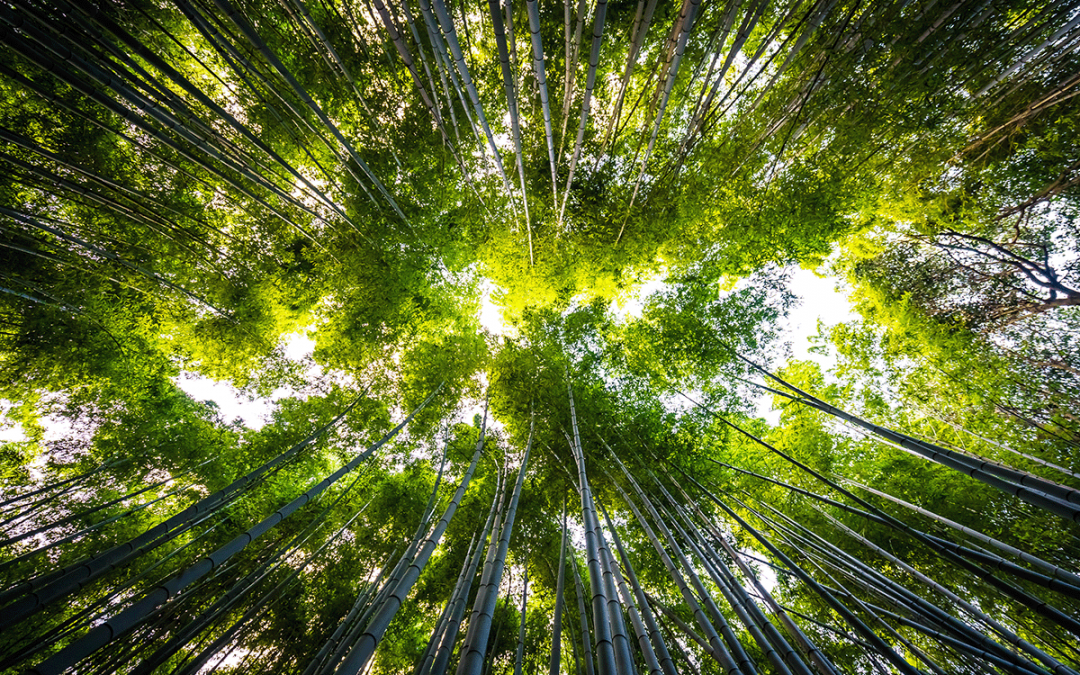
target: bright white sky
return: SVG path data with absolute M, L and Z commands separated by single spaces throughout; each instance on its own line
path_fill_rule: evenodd
M 260 429 L 266 422 L 274 407 L 273 398 L 262 398 L 250 399 L 244 396 L 234 387 L 226 382 L 216 381 L 196 373 L 185 371 L 175 380 L 177 385 L 191 397 L 199 401 L 213 401 L 218 406 L 222 419 L 228 422 L 238 417 L 242 419 L 245 426 L 254 429 Z
M 818 322 L 830 326 L 856 319 L 847 291 L 838 287 L 839 279 L 819 276 L 813 271 L 797 267 L 792 267 L 788 287 L 801 300 L 790 312 L 782 331 L 781 340 L 791 344 L 791 359 L 815 361 L 826 372 L 835 366 L 835 358 L 810 352 L 809 348 L 814 345 L 809 339 L 818 333 Z M 628 298 L 619 303 L 613 303 L 612 310 L 627 317 L 637 318 L 641 316 L 646 298 L 664 287 L 662 272 L 644 281 Z M 758 398 L 758 414 L 774 424 L 779 423 L 779 411 L 771 409 L 771 395 L 764 395 Z
M 837 287 L 840 282 L 837 278 L 820 276 L 811 270 L 792 267 L 788 287 L 800 300 L 792 310 L 783 326 L 781 340 L 791 344 L 791 359 L 814 361 L 826 372 L 835 366 L 835 358 L 810 352 L 809 348 L 814 345 L 809 339 L 818 333 L 818 323 L 830 326 L 857 319 L 850 302 L 847 289 Z M 660 271 L 640 284 L 631 295 L 611 305 L 612 311 L 625 317 L 640 318 L 647 296 L 664 288 L 664 272 Z M 500 290 L 489 279 L 480 285 L 482 293 L 479 320 L 482 326 L 495 336 L 507 332 L 499 305 L 492 298 Z M 772 395 L 764 394 L 757 399 L 758 415 L 776 425 L 779 421 L 779 410 L 773 410 L 771 404 Z M 466 410 L 462 419 L 471 420 L 473 414 L 482 412 L 482 403 L 477 403 Z
M 792 342 L 793 358 L 816 361 L 826 369 L 832 368 L 835 364 L 835 358 L 826 359 L 819 355 L 807 351 L 811 345 L 809 338 L 817 333 L 817 325 L 819 321 L 828 326 L 850 321 L 858 318 L 853 309 L 846 289 L 837 290 L 837 278 L 819 277 L 812 271 L 800 268 L 795 270 L 791 277 L 790 288 L 802 299 L 802 303 L 790 313 L 786 335 L 786 339 Z
M 791 358 L 816 362 L 826 372 L 836 366 L 836 359 L 831 353 L 827 356 L 809 352 L 812 345 L 810 338 L 818 333 L 818 322 L 830 326 L 858 319 L 850 302 L 848 289 L 837 289 L 839 280 L 834 277 L 821 277 L 810 270 L 799 268 L 793 270 L 788 286 L 802 301 L 790 312 L 782 339 L 791 344 Z M 779 423 L 780 411 L 771 408 L 771 395 L 765 394 L 758 399 L 758 414 L 774 425 Z
M 275 390 L 271 396 L 266 398 L 250 398 L 242 394 L 233 386 L 225 382 L 219 382 L 193 372 L 185 372 L 176 379 L 176 384 L 191 397 L 200 401 L 211 400 L 217 404 L 222 418 L 228 422 L 239 417 L 245 426 L 252 429 L 260 429 L 269 419 L 277 400 L 291 395 L 295 392 L 283 389 Z M 316 343 L 305 332 L 283 335 L 284 351 L 286 357 L 294 361 L 303 361 L 311 357 Z M 312 363 L 308 371 L 310 375 L 317 376 L 322 370 Z
M 809 338 L 817 333 L 818 321 L 830 326 L 855 319 L 847 294 L 836 289 L 837 279 L 819 277 L 812 271 L 799 268 L 792 271 L 790 287 L 803 301 L 790 312 L 783 339 L 791 344 L 792 358 L 816 361 L 826 370 L 835 365 L 835 359 L 808 352 Z M 197 400 L 212 400 L 218 405 L 222 418 L 229 421 L 239 417 L 248 428 L 259 429 L 266 423 L 278 400 L 296 392 L 279 390 L 269 397 L 252 399 L 242 394 L 228 383 L 215 381 L 192 372 L 185 372 L 175 380 L 183 390 Z M 492 282 L 485 280 L 481 285 L 482 298 L 478 317 L 482 326 L 495 336 L 507 332 L 501 309 L 493 299 L 499 290 Z M 639 317 L 643 309 L 645 298 L 663 287 L 662 273 L 644 281 L 634 293 L 612 309 L 627 316 Z M 285 356 L 294 361 L 309 361 L 315 344 L 306 332 L 289 334 L 283 337 Z M 26 439 L 21 428 L 16 426 L 0 427 L 0 442 Z M 759 400 L 759 413 L 771 422 L 777 422 L 779 413 L 771 410 L 767 396 Z M 471 420 L 473 414 L 482 412 L 482 402 L 463 412 L 462 420 Z M 322 373 L 317 365 L 311 364 L 309 372 L 313 377 Z
M 481 326 L 494 335 L 503 335 L 507 329 L 503 320 L 501 307 L 495 303 L 493 297 L 500 289 L 490 279 L 485 279 L 478 285 L 481 292 L 481 304 L 478 317 Z
M 819 321 L 829 326 L 856 319 L 846 291 L 837 289 L 838 280 L 834 277 L 820 277 L 813 271 L 793 266 L 788 286 L 802 301 L 790 312 L 782 340 L 792 342 L 792 358 L 818 361 L 824 368 L 831 368 L 834 363 L 808 351 L 811 344 L 809 338 L 817 333 L 817 326 Z M 625 315 L 637 318 L 641 316 L 647 296 L 663 288 L 663 274 L 648 279 L 628 298 L 613 308 Z

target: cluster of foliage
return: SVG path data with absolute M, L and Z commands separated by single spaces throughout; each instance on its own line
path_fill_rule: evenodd
M 632 673 L 994 672 L 1075 675 L 1080 668 L 1080 461 L 1080 254 L 1078 156 L 1080 5 L 1039 0 L 866 3 L 846 0 L 473 2 L 434 0 L 176 0 L 166 3 L 19 0 L 0 4 L 0 420 L 21 433 L 0 448 L 0 672 L 399 672 Z M 847 279 L 860 320 L 822 329 L 815 351 L 834 355 L 835 369 L 786 358 L 782 328 L 799 295 L 788 279 L 797 264 Z M 246 396 L 275 402 L 258 429 L 184 393 L 185 378 L 221 380 Z M 494 336 L 477 319 L 484 289 L 493 290 L 507 328 Z M 664 281 L 635 314 L 618 311 L 651 278 Z M 302 359 L 286 348 L 299 334 L 315 345 Z M 761 414 L 763 395 L 780 414 L 772 424 Z

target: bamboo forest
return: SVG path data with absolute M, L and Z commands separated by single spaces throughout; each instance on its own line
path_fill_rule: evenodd
M 409 675 L 1080 675 L 1080 0 L 0 0 L 0 675 L 404 674 Z

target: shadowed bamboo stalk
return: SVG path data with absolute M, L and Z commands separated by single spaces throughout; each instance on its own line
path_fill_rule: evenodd
M 556 599 L 553 616 L 552 637 L 549 662 L 549 675 L 559 675 L 561 663 L 561 657 L 562 621 L 564 609 L 565 574 L 568 533 L 566 519 L 566 502 L 564 494 L 563 514 L 561 519 L 562 529 L 559 558 L 559 565 L 556 586 Z
M 630 34 L 631 38 L 626 64 L 613 110 L 593 170 L 595 171 L 610 145 L 614 143 L 613 131 L 619 128 L 619 121 L 625 96 L 637 62 L 644 38 L 648 31 L 658 0 L 639 0 Z
M 596 516 L 595 507 L 592 513 L 593 527 L 596 532 L 599 543 L 600 560 L 603 571 L 604 585 L 608 603 L 608 611 L 612 637 L 612 642 L 615 653 L 617 672 L 632 672 L 634 667 L 629 638 L 624 619 L 615 577 L 613 559 L 602 529 Z
M 354 515 L 334 534 L 303 560 L 300 564 L 292 569 L 287 576 L 248 607 L 240 618 L 227 630 L 193 659 L 187 663 L 178 675 L 193 675 L 199 672 L 206 663 L 235 637 L 236 633 L 246 626 L 270 603 L 277 600 L 281 596 L 281 592 L 299 581 L 300 574 L 318 558 L 328 546 L 340 537 L 361 513 L 363 509 Z M 154 666 L 150 666 L 141 672 L 152 672 Z M 286 560 L 280 560 L 275 567 L 285 564 Z
M 487 529 L 490 525 L 492 519 L 489 517 L 483 528 L 483 535 L 479 542 L 474 532 L 462 561 L 461 569 L 454 585 L 451 594 L 435 624 L 434 629 L 423 654 L 413 671 L 414 675 L 426 675 L 434 661 L 437 650 L 452 617 L 461 588 L 465 584 L 475 550 L 481 545 L 487 534 Z M 471 583 L 471 578 L 467 579 Z
M 518 476 L 501 530 L 497 549 L 490 572 L 486 580 L 481 583 L 470 620 L 466 639 L 467 651 L 463 651 L 462 657 L 457 670 L 458 675 L 480 675 L 488 642 L 488 636 L 497 600 L 508 549 L 532 444 L 533 422 L 531 422 L 529 435 Z
M 358 675 L 366 666 L 398 610 L 407 598 L 409 593 L 423 570 L 455 513 L 462 497 L 466 492 L 484 447 L 487 413 L 486 407 L 478 442 L 470 463 L 457 489 L 446 508 L 442 517 L 428 536 L 423 546 L 409 565 L 402 578 L 395 584 L 386 601 L 375 616 L 371 618 L 358 640 L 351 649 L 336 672 L 342 675 Z
M 1080 479 L 1080 474 L 1073 472 L 1066 468 L 1030 454 L 1022 452 L 1003 444 L 976 433 L 966 428 L 947 419 L 932 411 L 927 410 L 922 413 L 932 417 L 946 424 L 956 430 L 969 435 L 992 446 L 1017 455 L 1026 459 L 1047 467 L 1071 477 Z
M 508 49 L 502 13 L 499 5 L 501 0 L 488 0 L 503 79 L 509 114 L 516 161 L 516 166 L 521 188 L 521 194 L 528 238 L 530 266 L 535 264 L 532 231 L 522 155 L 522 144 L 518 108 L 516 79 L 513 74 L 510 54 Z M 507 5 L 507 16 L 510 16 L 509 11 L 511 6 Z
M 606 561 L 611 570 L 623 603 L 626 607 L 634 628 L 640 650 L 651 675 L 657 675 L 666 672 L 658 660 L 650 638 L 650 634 L 641 618 L 634 601 L 634 596 L 629 589 L 618 565 L 610 549 L 605 549 Z M 617 536 L 605 508 L 600 503 L 600 509 L 604 516 L 605 522 L 613 537 Z M 670 663 L 670 656 L 666 654 L 666 645 L 663 650 L 670 669 L 674 667 Z
M 590 646 L 591 642 L 587 611 L 585 601 L 585 593 L 575 554 L 572 558 L 575 586 L 575 592 L 580 624 L 580 632 L 583 649 L 582 659 L 584 663 L 584 671 L 586 675 L 594 675 L 594 668 L 593 653 Z M 576 638 L 573 642 L 576 650 Z M 575 652 L 575 664 L 577 661 L 577 657 Z
M 705 615 L 679 568 L 675 565 L 652 529 L 630 496 L 616 484 L 618 490 L 638 521 L 639 525 L 645 533 L 677 587 L 699 626 L 706 634 L 707 639 L 703 638 L 703 643 L 708 646 L 707 653 L 718 662 L 729 675 L 741 675 L 743 672 L 740 666 L 724 646 L 715 628 Z
M 997 464 L 972 459 L 961 454 L 911 437 L 865 420 L 831 405 L 796 387 L 742 356 L 736 355 L 758 372 L 796 393 L 787 397 L 863 428 L 907 450 L 965 474 L 995 488 L 1070 520 L 1080 521 L 1080 491 Z
M 191 584 L 207 574 L 299 509 L 370 457 L 410 422 L 443 387 L 441 383 L 409 416 L 377 442 L 329 476 L 245 532 L 158 587 L 108 620 L 93 629 L 29 671 L 38 675 L 57 675 L 143 622 L 157 608 Z
M 617 530 L 609 527 L 623 566 L 628 577 L 642 617 L 648 631 L 648 635 L 659 664 L 666 675 L 676 675 L 677 671 L 650 606 L 644 590 L 639 582 L 631 561 L 623 546 L 622 542 Z
M 451 140 L 446 130 L 444 121 L 439 111 L 435 91 L 429 93 L 416 69 L 412 55 L 389 11 L 381 0 L 374 0 L 374 6 L 380 17 L 414 84 L 420 94 L 423 103 L 432 117 L 446 146 L 450 149 L 467 183 L 472 184 L 471 176 L 456 147 Z
M 675 518 L 670 518 L 672 524 L 680 535 L 692 554 L 700 561 L 727 602 L 761 650 L 776 672 L 790 675 L 794 670 L 804 675 L 809 675 L 810 671 L 793 650 L 778 634 L 769 622 L 760 613 L 739 584 L 733 581 L 733 577 L 706 542 L 698 542 L 681 526 Z
M 447 13 L 444 0 L 433 0 L 432 5 L 442 30 L 443 35 L 453 57 L 457 69 L 473 107 L 475 113 L 486 136 L 498 172 L 501 178 L 510 203 L 516 214 L 516 206 L 509 180 L 504 169 L 500 153 L 495 143 L 493 134 L 483 111 L 476 87 L 465 60 L 462 50 L 458 41 L 452 18 Z
M 522 669 L 525 646 L 527 610 L 528 576 L 528 564 L 523 565 L 523 579 L 522 596 L 520 616 L 520 627 L 517 648 L 515 656 L 514 675 L 522 675 Z
M 228 0 L 214 0 L 214 4 L 225 13 L 252 45 L 283 78 L 298 97 L 303 101 L 347 152 L 352 160 L 363 170 L 402 221 L 408 224 L 408 220 L 396 202 L 379 179 L 374 174 L 350 142 L 346 139 L 338 128 L 278 58 L 273 53 L 248 22 Z
M 274 98 L 290 116 L 290 121 L 319 140 L 331 155 L 340 162 L 348 175 L 352 176 L 371 204 L 378 209 L 382 208 L 359 174 L 355 171 L 341 148 L 319 128 L 312 124 L 302 112 L 302 108 L 293 104 L 280 89 L 279 85 L 271 83 L 269 77 L 241 52 L 240 47 L 234 44 L 222 31 L 228 32 L 223 24 L 220 31 L 187 0 L 177 0 L 177 6 L 215 51 L 232 69 L 248 89 L 286 130 L 293 142 L 302 149 L 307 159 L 317 167 L 329 184 L 342 189 L 334 173 L 328 170 L 315 156 L 307 144 L 287 122 L 284 116 L 269 99 Z M 261 84 L 266 96 L 252 83 L 252 78 Z M 359 229 L 355 228 L 362 236 L 366 236 Z M 212 68 L 206 67 L 208 71 L 213 73 Z
M 892 563 L 918 581 L 938 591 L 973 615 L 982 616 L 981 610 L 961 598 L 938 583 L 919 572 L 899 559 L 895 556 L 856 532 L 852 530 L 825 512 L 812 505 L 810 506 L 820 513 L 831 523 L 841 531 Z
M 871 493 L 900 505 L 910 510 L 930 518 L 981 542 L 995 547 L 1039 568 L 1056 578 L 1076 586 L 1080 586 L 1080 576 L 1035 556 L 1020 550 L 996 539 L 927 510 L 888 494 L 848 479 L 842 480 Z
M 621 240 L 629 214 L 633 207 L 658 135 L 662 122 L 686 47 L 697 11 L 701 0 L 684 0 L 682 11 L 678 23 L 678 36 L 670 60 L 664 67 L 667 75 L 653 128 L 645 151 L 626 214 L 615 242 L 616 246 Z
M 287 561 L 288 557 L 295 553 L 321 527 L 330 511 L 347 496 L 356 484 L 367 472 L 360 474 L 298 534 L 287 544 L 276 551 L 261 565 L 232 586 L 229 591 L 197 617 L 190 621 L 165 644 L 157 650 L 148 658 L 142 661 L 134 671 L 132 675 L 147 675 L 167 661 L 170 656 L 183 647 L 211 623 L 241 599 L 247 593 Z M 327 545 L 342 533 L 347 526 L 363 513 L 370 504 L 370 500 L 349 519 L 348 523 L 322 546 Z
M 321 191 L 307 178 L 275 151 L 254 134 L 248 126 L 241 123 L 230 113 L 214 101 L 192 82 L 104 13 L 88 6 L 84 10 L 81 1 L 75 6 L 88 13 L 89 17 L 121 40 L 138 55 L 163 73 L 186 93 L 192 96 L 209 109 L 219 118 L 224 120 L 244 138 L 270 157 L 273 161 L 284 169 L 307 190 L 336 213 L 340 217 L 348 222 L 349 218 L 340 206 Z M 360 96 L 347 70 L 320 30 L 315 26 L 316 31 L 345 75 L 353 86 L 354 91 Z M 314 24 L 301 2 L 301 8 L 305 17 Z
M 838 675 L 839 672 L 829 658 L 825 656 L 799 627 L 784 611 L 737 552 L 727 541 L 711 519 L 707 517 L 698 505 L 686 492 L 681 485 L 669 476 L 669 478 L 683 496 L 685 503 L 693 509 L 700 521 L 705 524 L 714 541 L 718 542 L 734 563 L 738 566 L 744 577 L 751 582 L 758 594 L 780 619 L 789 635 L 797 642 L 803 652 L 814 664 L 818 671 L 824 675 Z M 701 541 L 705 543 L 706 539 L 702 537 Z M 684 513 L 684 518 L 688 518 Z
M 614 675 L 620 672 L 617 668 L 615 648 L 613 643 L 610 610 L 604 580 L 604 573 L 600 559 L 602 544 L 598 537 L 593 500 L 586 473 L 585 460 L 580 443 L 573 392 L 567 372 L 567 388 L 571 415 L 573 438 L 567 438 L 578 469 L 578 488 L 582 506 L 583 522 L 585 529 L 586 559 L 589 576 L 593 622 L 593 636 L 596 652 L 599 675 Z
M 468 572 L 457 589 L 457 596 L 451 600 L 451 612 L 442 636 L 439 640 L 434 659 L 428 672 L 432 675 L 444 675 L 458 634 L 461 621 L 467 608 L 468 596 L 479 564 L 485 550 L 484 545 L 490 534 L 493 539 L 498 537 L 498 515 L 501 511 L 502 502 L 505 497 L 505 491 L 501 473 L 498 474 L 495 494 L 482 533 L 468 562 Z
M 32 529 L 26 530 L 0 541 L 0 547 L 6 547 L 25 539 L 78 520 L 84 520 L 92 514 L 133 499 L 145 493 L 174 481 L 202 466 L 216 460 L 214 457 L 178 474 L 117 498 L 72 514 Z M 120 513 L 106 518 L 73 533 L 47 543 L 19 556 L 0 563 L 1 571 L 63 543 L 75 540 L 110 523 L 147 508 L 158 502 L 190 489 L 192 485 L 186 485 L 136 505 Z
M 557 192 L 557 175 L 550 106 L 544 57 L 544 52 L 541 39 L 539 13 L 536 0 L 526 0 L 529 21 L 533 58 L 532 62 L 539 92 L 544 123 L 545 138 L 551 173 L 553 196 L 553 206 L 558 203 Z
M 321 427 L 281 454 L 223 488 L 130 540 L 52 573 L 46 574 L 13 588 L 11 593 L 30 594 L 26 598 L 12 603 L 0 610 L 0 628 L 9 626 L 32 614 L 52 602 L 80 589 L 88 583 L 139 555 L 159 546 L 177 534 L 182 527 L 230 502 L 238 495 L 261 479 L 270 475 L 337 424 L 363 399 L 367 392 L 366 387 L 364 392 L 329 423 Z
M 756 672 L 756 668 L 743 646 L 701 581 L 696 571 L 688 560 L 669 529 L 641 487 L 618 457 L 611 452 L 612 457 L 622 471 L 628 482 L 650 515 L 679 564 L 675 566 L 669 556 L 665 565 L 671 562 L 669 573 L 673 570 L 678 573 L 677 584 L 681 578 L 683 585 L 689 578 L 689 584 L 682 594 L 692 608 L 699 603 L 695 600 L 691 605 L 690 601 L 693 597 L 690 586 L 696 591 L 712 623 L 702 613 L 699 617 L 700 607 L 695 614 L 715 653 L 721 656 L 725 653 L 719 639 L 721 635 L 730 650 L 730 656 L 741 672 L 751 675 Z M 659 553 L 663 548 L 658 539 L 652 543 Z M 646 523 L 639 513 L 635 512 L 644 528 Z M 662 558 L 668 555 L 663 553 Z
M 781 551 L 766 537 L 692 477 L 680 469 L 681 473 L 713 502 L 764 546 L 785 566 L 812 589 L 869 643 L 873 645 L 875 650 L 886 658 L 903 672 L 914 675 L 918 672 L 914 669 L 872 630 L 830 592 L 815 580 L 789 557 Z
M 719 661 L 721 657 L 712 647 L 712 643 L 700 635 L 690 626 L 685 622 L 670 608 L 651 595 L 646 594 L 647 601 L 654 606 L 685 635 L 700 647 L 705 654 Z M 729 673 L 739 673 L 742 671 L 736 670 L 728 670 Z
M 264 180 L 249 167 L 230 158 L 215 144 L 192 131 L 181 121 L 157 104 L 134 91 L 124 82 L 72 53 L 70 49 L 58 43 L 5 8 L 0 8 L 0 24 L 16 27 L 62 61 L 64 67 L 33 47 L 25 40 L 15 40 L 13 35 L 4 35 L 0 39 L 30 61 L 47 70 L 82 94 L 136 127 L 190 161 L 200 166 L 301 233 L 318 247 L 323 248 L 310 231 L 235 179 L 232 175 L 152 124 L 149 120 L 154 120 L 206 155 L 253 182 L 280 194 L 280 189 Z M 93 81 L 113 91 L 133 107 L 146 112 L 143 116 L 105 94 L 77 76 L 76 72 L 82 72 Z
M 576 28 L 573 32 L 573 38 L 571 42 L 571 8 L 572 0 L 564 0 L 565 66 L 563 105 L 563 119 L 557 156 L 557 162 L 561 163 L 566 142 L 571 106 L 575 90 L 576 72 L 578 67 L 583 26 L 587 9 L 587 0 L 578 0 L 576 12 L 577 20 Z
M 863 511 L 772 479 L 766 480 L 830 504 L 909 533 L 933 547 L 933 540 L 885 514 L 810 468 L 769 445 L 765 444 L 768 449 L 777 453 L 800 468 L 872 512 Z M 946 589 L 948 597 L 991 628 L 1010 643 L 1030 654 L 1057 672 L 1074 672 L 1055 659 L 995 621 L 984 613 Z M 958 621 L 946 612 L 923 600 L 919 596 L 911 594 L 912 601 L 920 603 L 924 610 L 935 614 L 971 638 L 998 650 L 1004 658 L 1013 657 L 1012 653 Z M 957 558 L 946 548 L 942 553 L 949 559 L 967 566 L 967 562 Z M 708 491 L 680 468 L 675 466 L 681 473 L 703 490 Z M 989 581 L 996 586 L 1001 583 L 991 577 Z M 736 430 L 748 434 L 742 428 L 733 425 Z M 765 443 L 751 435 L 760 445 Z
M 204 516 L 187 529 L 201 524 L 215 515 L 219 517 L 219 521 L 170 552 L 115 588 L 63 622 L 36 638 L 36 642 L 15 653 L 7 653 L 0 656 L 5 663 L 17 664 L 66 638 L 70 637 L 102 616 L 101 611 L 116 599 L 137 586 L 145 579 L 149 578 L 155 571 L 181 555 L 188 549 L 198 545 L 220 527 L 227 517 L 227 509 Z
M 597 0 L 595 9 L 589 66 L 583 98 L 579 125 L 573 153 L 569 167 L 569 172 L 559 213 L 559 224 L 563 221 L 570 190 L 580 156 L 585 133 L 589 117 L 593 90 L 595 86 L 597 69 L 603 35 L 607 9 L 607 0 Z
M 961 568 L 993 586 L 1012 599 L 1053 621 L 1075 635 L 1080 635 L 1080 622 L 1042 600 L 965 559 L 955 551 L 956 546 L 925 534 L 894 518 L 808 466 L 708 409 L 701 408 L 726 425 L 744 435 L 855 502 L 886 522 L 890 526 L 909 535 Z M 1075 587 L 1042 575 L 1032 576 L 1036 574 L 997 558 L 995 565 L 1015 571 L 1025 577 L 1056 585 L 1066 592 Z M 1036 655 L 1042 660 L 1046 655 Z

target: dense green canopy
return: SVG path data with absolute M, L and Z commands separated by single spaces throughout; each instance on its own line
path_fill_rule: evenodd
M 0 627 L 0 673 L 447 673 L 830 675 L 853 673 L 1075 675 L 1080 671 L 1080 63 L 1080 2 L 1027 1 L 661 0 L 363 0 L 0 0 Z M 808 359 L 794 358 L 789 327 L 799 303 L 826 303 L 797 284 L 809 269 L 845 287 L 857 319 L 818 327 Z M 191 381 L 215 382 L 268 408 L 264 423 L 227 418 L 218 403 L 192 395 Z

